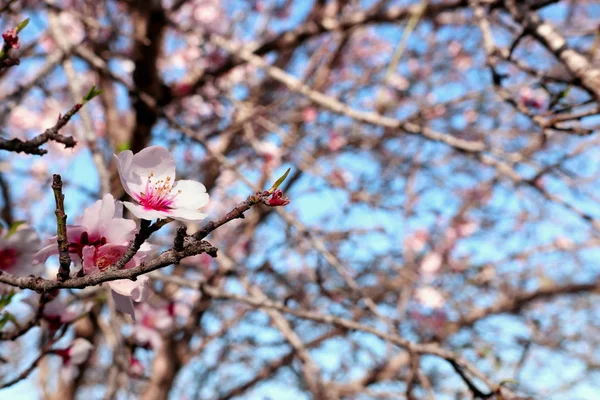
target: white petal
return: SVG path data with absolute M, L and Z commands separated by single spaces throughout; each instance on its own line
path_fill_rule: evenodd
M 81 364 L 86 361 L 93 346 L 90 342 L 85 339 L 81 338 L 76 338 L 73 342 L 70 348 L 69 353 L 70 361 L 73 365 L 77 365 Z
M 206 188 L 202 183 L 190 180 L 181 180 L 176 182 L 171 190 L 171 195 L 175 195 L 173 208 L 181 208 L 193 210 L 197 210 L 205 206 L 209 200 L 209 196 L 206 192 Z
M 115 155 L 115 159 L 117 166 L 118 171 L 121 182 L 124 189 L 130 196 L 134 197 L 139 191 L 143 189 L 145 183 L 144 183 L 139 175 L 135 175 L 131 173 L 131 166 L 133 159 L 133 153 L 129 150 L 124 150 L 119 155 Z
M 34 253 L 40 248 L 42 243 L 40 238 L 36 231 L 31 228 L 23 228 L 25 229 L 20 229 L 13 233 L 6 241 L 8 246 L 14 246 L 14 248 L 22 251 L 26 251 L 30 253 Z
M 107 282 L 113 291 L 124 296 L 130 297 L 134 301 L 139 302 L 145 300 L 149 295 L 149 278 L 146 276 L 139 276 L 136 281 L 131 280 L 127 279 L 123 279 Z
M 106 194 L 102 199 L 97 201 L 91 206 L 85 209 L 81 221 L 81 225 L 86 228 L 86 231 L 91 234 L 99 234 L 100 228 L 103 222 L 112 219 L 115 212 L 115 202 L 113 196 L 110 194 Z
M 113 290 L 111 290 L 112 295 L 115 302 L 116 309 L 126 314 L 131 315 L 132 319 L 135 320 L 135 315 L 134 310 L 133 303 L 130 297 L 122 295 L 118 293 Z
M 126 208 L 130 210 L 132 214 L 138 218 L 143 219 L 149 220 L 160 219 L 171 217 L 170 213 L 154 210 L 149 210 L 144 207 L 140 205 L 129 202 L 123 202 Z
M 37 261 L 39 263 L 45 263 L 45 262 L 50 256 L 55 255 L 59 253 L 57 244 L 55 243 L 44 247 L 37 252 L 33 255 L 34 261 L 34 262 Z
M 169 215 L 169 217 L 179 221 L 188 222 L 197 222 L 205 219 L 209 214 L 198 211 L 187 209 L 173 209 Z
M 134 238 L 136 230 L 136 225 L 135 221 L 127 219 L 119 218 L 114 218 L 109 220 L 103 228 L 102 232 L 102 236 L 106 238 L 108 243 L 123 244 L 127 243 Z

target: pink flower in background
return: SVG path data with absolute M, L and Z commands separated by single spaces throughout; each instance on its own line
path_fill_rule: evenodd
M 63 379 L 70 382 L 75 376 L 76 370 L 75 366 L 83 364 L 88 359 L 93 346 L 90 342 L 82 338 L 76 338 L 68 348 L 54 350 L 53 353 L 61 357 L 63 366 L 61 373 Z
M 134 334 L 137 342 L 140 346 L 148 348 L 156 349 L 160 347 L 162 343 L 162 335 L 170 332 L 175 325 L 175 316 L 174 303 L 168 303 L 159 307 L 155 307 L 143 302 L 143 304 L 136 308 L 137 322 L 134 329 Z
M 347 140 L 336 131 L 335 130 L 331 130 L 329 134 L 329 138 L 328 147 L 331 152 L 336 152 L 342 148 L 347 144 Z
M 531 108 L 537 110 L 542 110 L 546 108 L 547 98 L 547 94 L 542 90 L 535 90 L 527 86 L 520 89 L 519 96 L 520 100 L 526 107 Z
M 36 275 L 40 275 L 44 266 L 35 261 L 34 255 L 41 245 L 41 241 L 37 233 L 32 229 L 28 227 L 19 227 L 14 233 L 0 237 L 0 271 L 6 272 L 17 276 Z
M 302 113 L 303 121 L 306 123 L 311 123 L 315 121 L 317 119 L 318 113 L 317 109 L 314 107 L 307 107 L 303 109 Z
M 93 346 L 88 340 L 81 338 L 76 338 L 68 348 L 64 349 L 60 349 L 54 350 L 54 353 L 62 357 L 63 361 L 63 365 L 79 365 L 86 361 L 90 353 Z
M 45 305 L 43 312 L 43 318 L 48 324 L 50 332 L 56 332 L 60 327 L 73 321 L 86 310 L 82 310 L 74 305 L 69 306 L 58 296 Z M 32 308 L 34 312 L 38 309 L 39 303 L 40 295 L 36 293 L 23 299 L 23 303 Z
M 81 218 L 79 225 L 69 225 L 67 228 L 67 237 L 69 245 L 69 252 L 81 258 L 83 248 L 87 246 L 101 246 L 108 243 L 120 245 L 127 245 L 131 239 L 133 239 L 137 230 L 136 225 L 134 221 L 123 218 L 123 207 L 121 201 L 116 201 L 111 194 L 106 194 L 102 199 L 97 201 L 91 206 L 85 209 Z M 49 239 L 50 243 L 36 254 L 36 259 L 43 263 L 50 256 L 58 253 L 58 249 L 56 241 L 57 237 L 55 236 Z
M 120 179 L 125 190 L 137 203 L 124 202 L 125 206 L 138 218 L 149 220 L 164 218 L 170 218 L 186 222 L 195 222 L 205 219 L 207 214 L 199 210 L 208 203 L 209 197 L 203 184 L 190 180 L 182 180 L 175 182 L 175 160 L 169 151 L 161 146 L 151 146 L 134 155 L 131 151 L 127 150 L 115 156 Z
M 148 276 L 139 276 L 135 281 L 127 279 L 108 281 L 107 283 L 110 288 L 117 309 L 122 312 L 129 314 L 135 319 L 133 302 L 140 302 L 146 300 L 150 295 L 149 280 Z M 98 247 L 92 246 L 85 246 L 82 251 L 83 265 L 83 270 L 86 275 L 98 273 L 103 271 L 118 261 L 127 250 L 128 246 L 113 244 L 105 244 Z M 124 269 L 132 268 L 139 264 L 145 256 L 145 251 L 139 251 L 124 267 Z
M 171 334 L 176 327 L 177 322 L 177 318 L 186 319 L 189 317 L 194 303 L 199 299 L 199 295 L 197 291 L 178 290 L 170 302 L 162 301 L 152 304 L 145 303 L 139 304 L 136 308 L 136 324 L 134 328 L 134 335 L 139 346 L 156 349 L 162 344 L 162 336 Z

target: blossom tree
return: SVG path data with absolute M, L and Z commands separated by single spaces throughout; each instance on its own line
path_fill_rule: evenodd
M 3 123 L 0 147 L 0 388 L 1 398 L 210 399 L 596 399 L 598 395 L 600 269 L 596 267 L 600 214 L 597 210 L 600 170 L 597 161 L 600 106 L 600 35 L 598 2 L 557 0 L 313 0 L 143 0 L 4 1 L 0 6 L 0 117 Z

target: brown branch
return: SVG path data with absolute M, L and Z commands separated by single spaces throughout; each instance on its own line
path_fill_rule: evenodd
M 21 326 L 18 326 L 16 331 L 10 331 L 0 332 L 0 341 L 14 340 L 26 333 L 32 328 L 38 324 L 43 316 L 43 314 L 46 304 L 54 297 L 50 295 L 45 293 L 40 296 L 40 297 L 36 311 L 34 316 L 25 324 Z
M 42 145 L 51 140 L 65 145 L 65 148 L 73 148 L 77 143 L 73 137 L 59 134 L 59 130 L 63 128 L 70 120 L 83 106 L 81 103 L 77 103 L 63 116 L 60 115 L 56 123 L 53 127 L 49 128 L 43 133 L 30 140 L 23 141 L 17 138 L 9 139 L 0 138 L 0 150 L 5 150 L 18 153 L 22 152 L 28 154 L 39 155 L 43 155 L 47 153 L 47 150 L 38 148 Z
M 56 209 L 55 211 L 57 223 L 57 242 L 59 253 L 59 269 L 57 275 L 58 281 L 64 281 L 68 279 L 70 274 L 70 269 L 71 259 L 69 254 L 66 222 L 67 216 L 64 209 L 64 195 L 62 192 L 62 183 L 61 176 L 57 174 L 53 175 L 52 187 L 54 194 Z
M 535 38 L 559 60 L 564 64 L 570 74 L 591 94 L 598 100 L 600 100 L 600 69 L 594 67 L 586 57 L 569 47 L 566 40 L 555 30 L 552 24 L 544 21 L 535 13 L 527 9 L 525 4 L 511 0 L 506 0 L 506 7 L 516 21 L 523 25 L 523 28 Z

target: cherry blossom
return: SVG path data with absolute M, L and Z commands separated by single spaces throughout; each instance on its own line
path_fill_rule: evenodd
M 85 209 L 78 225 L 69 225 L 67 228 L 67 237 L 69 245 L 69 252 L 81 258 L 84 246 L 101 246 L 108 243 L 120 245 L 127 245 L 131 239 L 133 239 L 136 232 L 136 225 L 134 221 L 122 218 L 123 214 L 123 209 L 121 201 L 116 201 L 111 194 L 106 194 L 102 199 L 97 201 L 91 206 Z M 49 244 L 36 254 L 36 258 L 41 262 L 45 261 L 48 257 L 54 254 L 58 254 L 58 248 L 56 244 L 57 237 L 55 236 L 49 239 Z
M 49 330 L 52 332 L 56 332 L 60 327 L 73 321 L 83 312 L 88 310 L 81 310 L 81 308 L 74 305 L 67 305 L 61 297 L 58 296 L 45 304 L 42 316 L 44 320 L 48 323 Z M 40 296 L 39 294 L 34 294 L 23 299 L 23 303 L 30 307 L 35 311 L 38 307 Z
M 32 228 L 26 227 L 21 227 L 11 234 L 7 234 L 0 238 L 0 271 L 7 272 L 11 274 L 21 276 L 32 275 L 40 275 L 44 266 L 37 263 L 34 258 L 35 253 L 41 247 L 41 241 L 37 233 Z
M 151 146 L 134 155 L 131 151 L 127 150 L 115 155 L 120 179 L 125 190 L 137 203 L 124 202 L 125 206 L 138 218 L 149 220 L 164 218 L 170 218 L 186 222 L 195 222 L 205 219 L 207 214 L 200 211 L 208 202 L 209 197 L 203 184 L 190 180 L 180 180 L 175 183 L 175 160 L 168 150 L 161 146 Z
M 114 300 L 117 309 L 122 312 L 129 314 L 135 319 L 133 302 L 140 302 L 146 300 L 150 294 L 149 283 L 149 278 L 146 276 L 140 276 L 134 281 L 127 279 L 116 280 L 107 282 Z M 87 275 L 102 272 L 115 263 L 121 258 L 127 249 L 127 246 L 108 243 L 100 246 L 85 246 L 82 251 L 83 265 L 83 272 Z M 124 267 L 124 269 L 132 268 L 139 264 L 146 254 L 143 250 L 137 253 Z
M 63 367 L 61 373 L 63 379 L 69 381 L 75 377 L 76 371 L 75 366 L 80 365 L 87 361 L 93 346 L 88 340 L 81 338 L 76 338 L 68 348 L 54 350 L 53 353 L 61 357 L 62 359 Z

